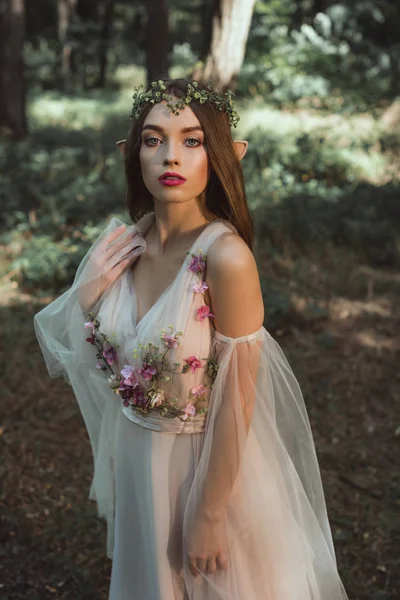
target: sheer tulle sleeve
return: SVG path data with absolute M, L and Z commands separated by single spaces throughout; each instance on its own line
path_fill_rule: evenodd
M 263 327 L 256 332 L 237 338 L 229 338 L 216 331 L 211 350 L 219 366 L 210 397 L 204 443 L 185 511 L 183 534 L 184 560 L 184 573 L 190 599 L 197 600 L 206 597 L 215 600 L 342 600 L 347 598 L 337 570 L 334 550 L 314 444 L 304 401 L 297 381 L 279 345 Z M 227 559 L 226 568 L 210 572 L 209 565 L 198 561 L 194 570 L 192 557 L 210 556 L 212 552 Z M 236 565 L 242 564 L 243 573 L 232 572 L 229 565 L 234 556 Z
M 95 368 L 96 362 L 96 350 L 86 340 L 90 335 L 90 329 L 84 328 L 88 310 L 97 311 L 106 297 L 118 297 L 126 278 L 120 277 L 102 293 L 103 284 L 100 277 L 106 277 L 116 268 L 123 258 L 131 255 L 132 261 L 145 247 L 145 242 L 139 231 L 135 233 L 135 226 L 126 228 L 128 243 L 123 250 L 115 252 L 106 263 L 101 263 L 106 237 L 122 224 L 119 220 L 113 219 L 92 246 L 80 264 L 71 288 L 35 315 L 34 320 L 35 332 L 43 354 L 50 377 L 63 376 L 73 389 L 85 422 L 92 447 L 94 463 L 94 474 L 89 497 L 97 502 L 99 516 L 107 520 L 108 528 L 107 555 L 112 558 L 114 526 L 114 439 L 115 422 L 120 403 L 118 398 L 105 383 L 104 374 Z M 111 307 L 116 305 L 116 301 L 108 303 Z

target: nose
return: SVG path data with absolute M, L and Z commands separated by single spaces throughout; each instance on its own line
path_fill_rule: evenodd
M 178 142 L 174 142 L 170 140 L 165 145 L 165 155 L 163 159 L 163 166 L 172 165 L 176 165 L 180 164 L 180 157 L 178 148 L 179 144 Z

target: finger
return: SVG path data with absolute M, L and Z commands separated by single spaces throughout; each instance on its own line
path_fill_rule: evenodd
M 132 234 L 124 236 L 120 239 L 118 239 L 106 247 L 104 254 L 105 259 L 108 260 L 114 257 L 116 253 L 130 246 L 132 243 L 133 238 L 135 234 L 131 233 Z
M 195 565 L 196 559 L 190 555 L 189 556 L 189 569 L 192 575 L 195 577 L 199 574 Z
M 112 242 L 115 239 L 120 235 L 125 232 L 126 228 L 126 224 L 122 224 L 108 234 L 105 239 L 106 239 L 108 243 Z
M 223 570 L 227 569 L 228 564 L 227 555 L 224 553 L 219 553 L 216 559 L 217 567 L 219 570 Z
M 190 567 L 190 571 L 194 578 L 196 578 L 198 576 L 198 572 L 197 568 L 193 565 L 191 563 Z
M 107 235 L 104 238 L 99 245 L 99 249 L 104 250 L 105 250 L 110 243 L 125 231 L 127 225 L 123 224 L 122 225 L 118 227 Z
M 197 565 L 198 569 L 204 573 L 208 572 L 207 571 L 207 559 L 199 558 L 197 558 Z
M 139 253 L 137 248 L 132 246 L 127 247 L 121 249 L 117 252 L 111 257 L 107 261 L 109 268 L 114 268 L 118 266 L 127 260 L 127 264 L 133 263 L 137 258 Z
M 123 260 L 117 264 L 114 268 L 113 272 L 116 278 L 129 267 L 132 261 L 131 257 L 127 257 L 129 258 Z
M 217 570 L 216 561 L 216 557 L 211 557 L 213 558 L 208 559 L 207 564 L 207 573 L 209 574 L 213 573 Z

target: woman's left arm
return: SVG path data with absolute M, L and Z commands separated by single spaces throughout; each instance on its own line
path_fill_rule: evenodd
M 207 253 L 207 281 L 216 330 L 212 346 L 212 355 L 218 366 L 218 372 L 210 394 L 204 445 L 191 492 L 191 503 L 186 512 L 187 524 L 187 546 L 190 571 L 195 577 L 199 571 L 210 573 L 226 567 L 228 559 L 226 552 L 226 515 L 233 488 L 239 472 L 251 423 L 256 397 L 257 376 L 263 342 L 262 329 L 264 310 L 258 273 L 254 258 L 246 244 L 236 235 L 227 234 L 216 240 Z
M 263 324 L 264 308 L 258 271 L 254 256 L 246 244 L 236 234 L 228 234 L 216 240 L 209 250 L 207 256 L 207 281 L 216 331 L 213 347 L 216 361 L 223 356 L 223 351 L 227 349 L 227 360 L 217 385 L 220 397 L 218 414 L 213 423 L 213 444 L 211 449 L 207 474 L 204 486 L 203 508 L 210 518 L 221 518 L 229 501 L 229 497 L 238 473 L 243 447 L 251 422 L 256 394 L 256 381 L 262 342 L 261 337 L 248 339 L 251 335 L 260 330 Z

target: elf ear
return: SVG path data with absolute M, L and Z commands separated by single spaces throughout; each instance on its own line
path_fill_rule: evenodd
M 116 145 L 120 151 L 123 156 L 125 152 L 126 139 L 124 139 L 117 142 L 116 141 Z
M 234 146 L 238 159 L 241 160 L 245 155 L 247 151 L 248 147 L 248 141 L 234 141 Z

